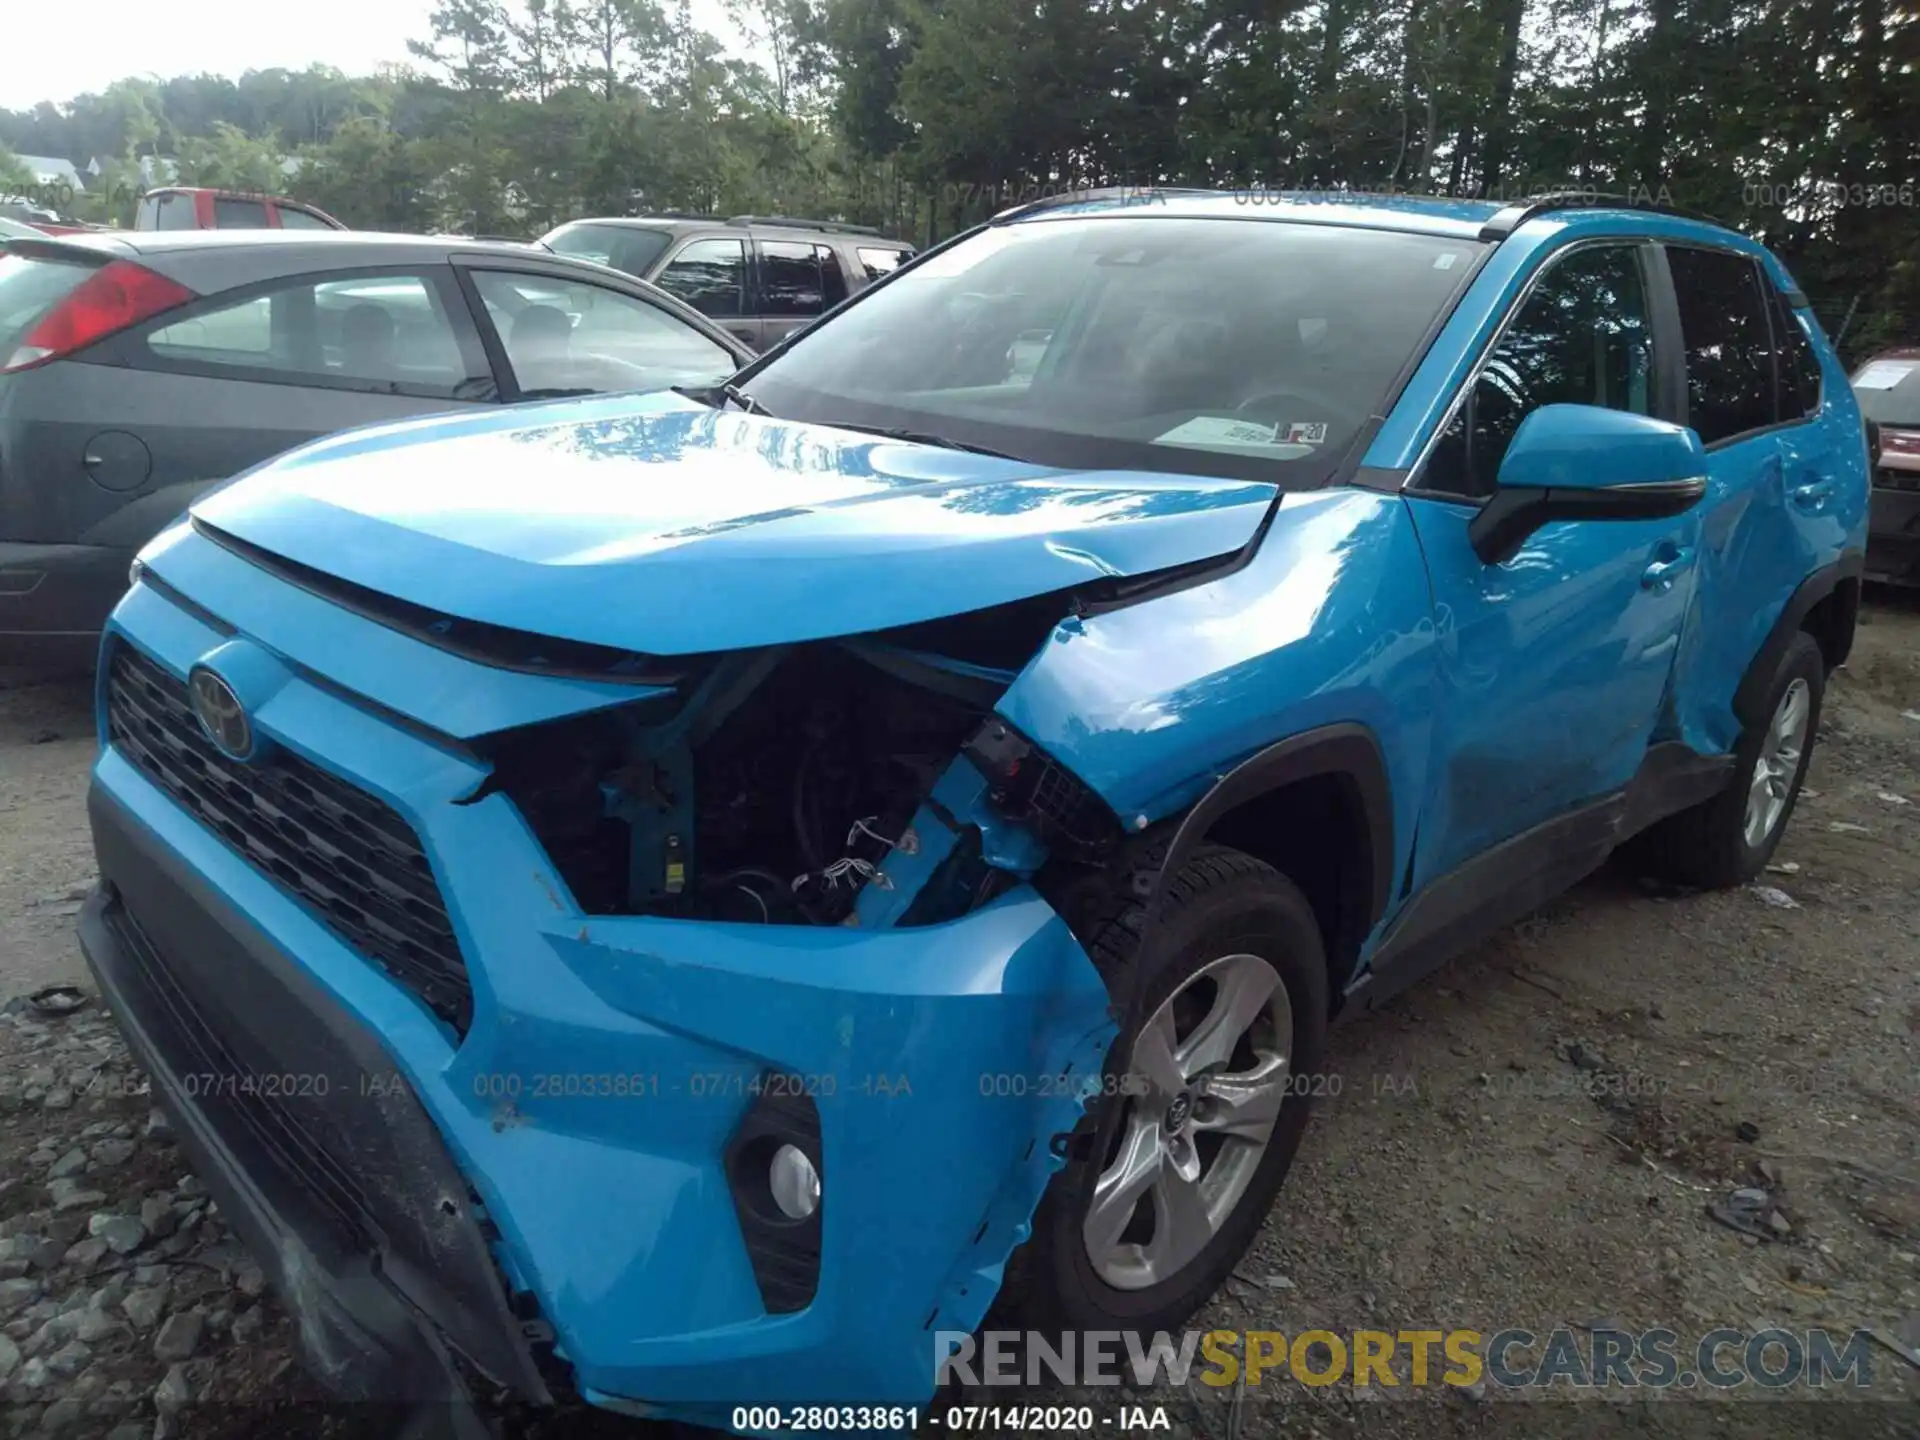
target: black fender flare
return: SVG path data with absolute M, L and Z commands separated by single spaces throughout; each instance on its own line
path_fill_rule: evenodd
M 1353 783 L 1367 823 L 1372 872 L 1361 936 L 1378 924 L 1391 894 L 1394 869 L 1394 835 L 1390 789 L 1383 751 L 1371 728 L 1354 722 L 1339 722 L 1297 733 L 1254 754 L 1223 775 L 1185 812 L 1169 841 L 1151 846 L 1129 877 L 1135 896 L 1143 901 L 1135 953 L 1150 944 L 1157 930 L 1169 885 L 1220 817 L 1250 800 L 1297 781 L 1327 775 L 1345 776 Z M 1108 1058 L 1109 1073 L 1123 1075 L 1130 1069 L 1133 1036 L 1139 1027 L 1145 988 L 1134 980 L 1114 1008 L 1118 1031 Z M 1100 1106 L 1093 1141 L 1094 1154 L 1104 1154 L 1117 1133 L 1123 1105 Z
M 1353 785 L 1365 819 L 1372 860 L 1367 912 L 1362 935 L 1378 923 L 1389 902 L 1394 872 L 1394 832 L 1391 794 L 1384 755 L 1371 729 L 1355 722 L 1340 722 L 1297 733 L 1256 753 L 1222 776 L 1184 815 L 1161 859 L 1148 900 L 1143 935 L 1150 934 L 1158 920 L 1167 887 L 1222 815 L 1259 796 L 1304 779 L 1333 774 L 1347 778 Z
M 1768 688 L 1789 645 L 1814 607 L 1829 597 L 1844 581 L 1860 579 L 1864 570 L 1865 556 L 1863 550 L 1848 550 L 1838 560 L 1809 574 L 1795 589 L 1756 654 L 1735 691 L 1732 709 L 1743 725 L 1762 723 L 1766 717 L 1757 713 L 1764 704 Z M 1836 665 L 1846 659 L 1846 643 L 1835 658 Z

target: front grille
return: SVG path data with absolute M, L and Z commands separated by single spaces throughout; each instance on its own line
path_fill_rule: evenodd
M 312 1090 L 325 1097 L 333 1077 L 321 1074 L 292 1076 L 272 1071 L 263 1078 L 235 1057 L 128 911 L 116 905 L 106 920 L 172 1023 L 180 1048 L 172 1057 L 187 1089 L 208 1109 L 232 1115 L 286 1176 L 294 1180 L 299 1195 L 318 1202 L 345 1242 L 362 1251 L 372 1248 L 368 1198 L 354 1175 L 336 1159 L 316 1133 L 303 1093 Z
M 416 833 L 397 813 L 372 795 L 282 749 L 254 764 L 231 760 L 210 743 L 191 711 L 185 685 L 142 654 L 122 644 L 113 651 L 107 684 L 110 741 L 134 765 L 247 859 L 315 911 L 344 942 L 386 970 L 464 1036 L 472 1016 L 471 984 L 440 892 Z

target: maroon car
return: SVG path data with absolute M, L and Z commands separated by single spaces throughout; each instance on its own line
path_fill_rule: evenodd
M 1851 378 L 1864 418 L 1878 425 L 1879 447 L 1873 474 L 1867 576 L 1891 583 L 1920 586 L 1920 347 L 1902 347 L 1881 352 L 1859 368 Z
M 172 186 L 151 190 L 141 197 L 136 213 L 135 230 L 197 229 L 347 229 L 343 223 L 313 206 L 277 196 L 199 187 Z

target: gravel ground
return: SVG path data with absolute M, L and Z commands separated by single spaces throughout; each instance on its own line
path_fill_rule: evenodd
M 1334 1039 L 1339 1092 L 1323 1102 L 1284 1195 L 1257 1247 L 1197 1324 L 1225 1329 L 1673 1328 L 1688 1342 L 1716 1326 L 1872 1328 L 1920 1347 L 1920 604 L 1879 596 L 1865 616 L 1852 662 L 1835 679 L 1808 789 L 1764 887 L 1703 896 L 1658 891 L 1614 866 Z M 0 680 L 0 1034 L 0 1411 L 7 1434 L 97 1437 L 387 1436 L 387 1418 L 325 1411 L 291 1357 L 286 1320 L 177 1153 L 98 1003 L 65 1018 L 42 1017 L 18 998 L 44 984 L 86 980 L 70 928 L 93 871 L 82 800 L 92 743 L 86 686 Z M 1560 1390 L 1527 1404 L 1496 1390 L 1262 1386 L 1237 1407 L 1213 1392 L 1138 1397 L 1168 1406 L 1175 1440 L 1584 1434 L 1920 1436 L 1920 1371 L 1878 1346 L 1868 1399 L 1676 1391 L 1619 1409 Z M 1711 1222 L 1706 1207 L 1743 1185 L 1761 1189 L 1766 1241 Z M 604 1421 L 541 1426 L 544 1434 L 629 1433 Z

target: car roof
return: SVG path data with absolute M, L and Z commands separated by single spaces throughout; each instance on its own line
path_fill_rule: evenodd
M 1505 210 L 1530 203 L 1532 197 L 1520 196 L 1511 202 L 1433 196 L 1332 190 L 1302 191 L 1251 189 L 1220 191 L 1145 188 L 1112 192 L 1089 192 L 1086 199 L 1055 198 L 1005 218 L 1017 222 L 1075 216 L 1147 213 L 1191 218 L 1234 218 L 1392 230 L 1461 239 L 1479 239 L 1484 228 Z M 1526 217 L 1561 222 L 1580 216 L 1598 225 L 1682 239 L 1689 231 L 1704 241 L 1752 246 L 1750 239 L 1710 222 L 1623 202 L 1608 205 L 1606 196 L 1578 197 Z
M 547 235 L 577 225 L 588 225 L 658 231 L 686 231 L 703 229 L 777 237 L 783 234 L 802 234 L 820 236 L 838 236 L 869 247 L 914 248 L 914 242 L 842 227 L 829 222 L 814 224 L 797 221 L 735 221 L 726 217 L 654 216 L 583 216 L 554 227 Z
M 235 229 L 130 230 L 94 232 L 85 236 L 58 237 L 79 242 L 107 241 L 124 252 L 153 256 L 228 248 L 293 252 L 309 249 L 326 257 L 326 263 L 340 263 L 334 252 L 358 249 L 403 252 L 492 252 L 525 256 L 526 246 L 500 241 L 485 241 L 453 236 L 431 236 L 356 230 L 327 231 L 311 230 Z
M 680 298 L 631 274 L 579 257 L 558 255 L 541 247 L 512 242 L 357 231 L 236 230 L 116 231 L 41 237 L 30 244 L 50 252 L 84 250 L 129 257 L 203 295 L 328 269 L 395 267 L 442 263 L 455 256 L 468 260 L 493 258 L 522 270 L 571 271 L 619 289 L 637 290 L 683 316 L 695 316 L 703 329 L 718 329 Z

